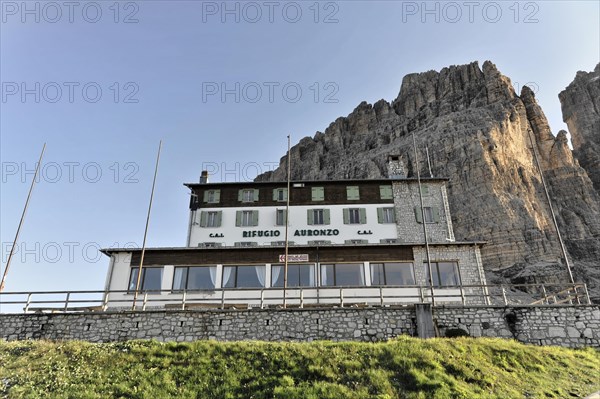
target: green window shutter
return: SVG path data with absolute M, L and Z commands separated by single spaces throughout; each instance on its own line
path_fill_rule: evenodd
M 283 200 L 286 201 L 288 200 L 288 191 L 286 187 L 284 190 L 283 188 Z
M 216 203 L 219 203 L 220 201 L 220 190 L 215 190 L 214 198 Z
M 328 209 L 324 209 L 324 224 L 330 224 L 330 210 Z
M 287 210 L 283 210 L 283 221 L 284 225 L 287 225 Z
M 204 203 L 208 202 L 208 191 L 204 191 L 203 196 L 203 202 L 206 202 Z
M 420 207 L 415 207 L 414 210 L 417 223 L 423 223 L 422 212 Z
M 350 200 L 359 200 L 359 190 L 358 186 L 347 186 L 347 199 Z
M 273 201 L 277 201 L 279 200 L 278 195 L 279 189 L 273 189 Z
M 254 189 L 254 200 L 255 202 L 259 200 L 259 191 L 258 189 Z
M 312 197 L 312 201 L 323 201 L 324 199 L 324 188 L 322 187 L 312 187 L 312 193 L 311 191 Z
M 241 226 L 242 218 L 242 211 L 236 211 L 236 226 Z
M 202 227 L 206 227 L 207 223 L 207 212 L 202 211 L 200 217 L 200 226 Z
M 361 224 L 366 224 L 366 209 L 364 208 L 360 208 L 359 211 L 359 220 Z
M 219 227 L 221 226 L 222 216 L 222 211 L 218 211 L 217 214 L 216 226 Z
M 377 211 L 378 223 L 383 223 L 383 212 L 384 212 L 383 208 L 377 208 Z
M 239 202 L 243 201 L 243 194 L 244 190 L 238 190 L 238 201 L 241 201 Z
M 343 209 L 343 220 L 344 224 L 349 224 L 349 209 Z
M 421 185 L 421 192 L 423 196 L 428 196 L 429 194 L 429 186 L 427 185 Z
M 252 211 L 252 224 L 253 226 L 257 226 L 258 224 L 258 211 Z
M 309 225 L 313 225 L 314 223 L 314 214 L 312 209 L 308 209 L 307 212 L 307 224 Z
M 381 185 L 380 188 L 380 195 L 381 199 L 393 199 L 392 187 L 388 185 Z
M 433 207 L 433 216 L 435 224 L 440 222 L 440 213 L 439 208 L 435 207 Z

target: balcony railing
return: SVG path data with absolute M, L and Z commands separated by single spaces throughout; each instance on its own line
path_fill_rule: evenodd
M 434 287 L 433 294 L 428 287 L 412 286 L 321 287 L 298 287 L 288 288 L 285 292 L 285 300 L 287 308 L 367 306 L 405 306 L 417 303 L 431 303 L 433 298 L 436 306 L 443 305 L 493 305 L 504 306 L 517 305 L 521 306 L 580 305 L 591 304 L 586 284 L 520 284 L 518 285 L 466 285 L 451 287 Z M 284 305 L 284 290 L 280 288 L 236 288 L 234 289 L 217 289 L 205 291 L 184 291 L 162 290 L 141 292 L 137 300 L 135 310 L 233 309 L 264 308 L 278 308 Z M 133 310 L 133 294 L 126 290 L 113 290 L 111 291 L 63 291 L 7 292 L 0 293 L 0 313 L 40 313 Z

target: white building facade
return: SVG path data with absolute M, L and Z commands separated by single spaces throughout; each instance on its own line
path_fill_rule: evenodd
M 289 305 L 366 304 L 395 305 L 433 301 L 440 302 L 486 303 L 485 280 L 480 254 L 481 242 L 455 242 L 445 185 L 447 179 L 427 178 L 420 180 L 405 177 L 399 159 L 390 159 L 390 179 L 319 181 L 292 181 L 289 191 L 285 182 L 208 183 L 205 176 L 200 183 L 185 184 L 191 191 L 187 246 L 179 248 L 150 248 L 145 251 L 140 290 L 155 305 L 181 304 L 182 299 L 190 306 L 279 306 L 284 299 Z M 104 253 L 112 257 L 106 285 L 111 294 L 110 303 L 127 302 L 136 288 L 141 251 L 129 249 L 105 249 Z M 288 239 L 287 281 L 285 267 L 286 226 Z M 285 210 L 289 199 L 289 213 Z

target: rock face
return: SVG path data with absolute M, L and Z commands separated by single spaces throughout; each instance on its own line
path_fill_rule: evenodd
M 567 124 L 572 137 L 574 152 L 582 167 L 587 170 L 597 192 L 600 192 L 600 62 L 592 73 L 578 72 L 574 80 L 564 91 L 559 94 L 563 115 L 563 119 Z
M 457 240 L 483 240 L 489 242 L 481 251 L 489 282 L 503 281 L 560 283 L 569 281 L 550 211 L 534 155 L 534 150 L 546 181 L 558 223 L 574 267 L 575 280 L 588 282 L 591 291 L 600 300 L 600 198 L 587 173 L 574 158 L 567 144 L 566 132 L 562 131 L 555 137 L 532 91 L 526 87 L 517 96 L 509 79 L 501 74 L 492 62 L 486 61 L 481 69 L 477 62 L 404 77 L 398 97 L 390 103 L 382 99 L 373 105 L 362 102 L 349 116 L 339 118 L 322 133 L 318 131 L 313 138 L 305 137 L 291 149 L 292 179 L 333 179 L 386 177 L 386 157 L 391 154 L 400 154 L 407 164 L 409 176 L 419 168 L 423 176 L 428 176 L 427 151 L 429 155 L 432 175 L 451 178 L 448 184 L 450 205 Z M 286 180 L 286 160 L 283 156 L 279 169 L 259 176 L 257 180 Z M 419 165 L 415 165 L 412 134 L 417 141 Z M 573 104 L 573 114 L 577 114 L 579 108 Z

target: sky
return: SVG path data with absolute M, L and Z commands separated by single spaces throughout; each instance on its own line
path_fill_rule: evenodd
M 6 281 L 6 291 L 103 290 L 109 258 L 98 252 L 98 248 L 141 246 L 159 141 L 163 143 L 147 242 L 147 247 L 185 246 L 189 213 L 189 192 L 182 183 L 197 181 L 203 168 L 211 171 L 211 181 L 249 181 L 259 173 L 273 169 L 287 149 L 287 134 L 293 143 L 324 129 L 338 117 L 348 115 L 361 101 L 395 100 L 405 74 L 489 60 L 520 89 L 526 84 L 533 88 L 555 134 L 564 128 L 558 96 L 579 70 L 592 71 L 600 59 L 600 6 L 598 1 L 295 1 L 113 1 L 1 1 L 0 37 L 0 152 L 1 162 L 0 221 L 1 263 L 4 270 L 43 143 L 47 147 Z

